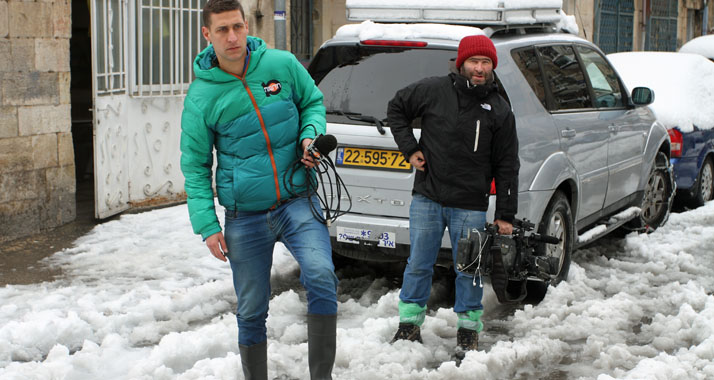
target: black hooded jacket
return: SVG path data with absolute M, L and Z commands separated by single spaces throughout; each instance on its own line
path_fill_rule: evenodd
M 419 193 L 444 206 L 481 211 L 487 211 L 491 181 L 495 179 L 497 197 L 495 219 L 512 222 L 517 212 L 518 176 L 520 165 L 518 154 L 518 142 L 514 117 L 509 104 L 497 93 L 497 86 L 494 82 L 484 85 L 472 86 L 465 77 L 453 72 L 447 76 L 426 78 L 399 90 L 389 103 L 387 112 L 389 127 L 400 150 L 407 158 L 420 149 L 424 155 L 426 163 L 424 171 L 416 171 L 413 192 Z M 414 136 L 411 122 L 421 117 L 421 136 L 418 143 Z

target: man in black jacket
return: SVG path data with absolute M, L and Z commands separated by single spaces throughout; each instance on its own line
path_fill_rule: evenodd
M 426 304 L 430 294 L 433 270 L 445 228 L 449 228 L 455 266 L 458 239 L 465 236 L 470 229 L 484 227 L 491 183 L 495 178 L 496 196 L 495 222 L 501 234 L 512 234 L 512 222 L 517 210 L 518 174 L 519 169 L 518 142 L 514 116 L 508 103 L 498 94 L 493 72 L 497 65 L 497 54 L 493 42 L 484 35 L 466 36 L 460 41 L 456 63 L 458 73 L 424 79 L 399 90 L 388 106 L 389 125 L 400 150 L 416 169 L 410 213 L 410 256 L 404 273 L 399 305 L 400 324 L 393 341 L 404 339 L 421 342 L 420 327 L 425 318 Z M 483 312 L 481 301 L 483 293 L 480 280 L 456 271 L 454 311 L 458 314 L 457 351 L 477 350 L 479 332 L 484 328 L 480 318 Z M 421 136 L 418 142 L 414 136 L 411 122 L 421 117 Z

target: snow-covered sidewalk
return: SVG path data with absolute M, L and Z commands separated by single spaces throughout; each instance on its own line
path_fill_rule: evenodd
M 334 379 L 496 379 L 508 378 L 663 379 L 714 379 L 714 201 L 699 209 L 672 215 L 666 226 L 649 235 L 628 235 L 624 240 L 610 239 L 576 253 L 568 281 L 550 290 L 542 304 L 514 309 L 499 305 L 488 287 L 485 297 L 487 328 L 480 338 L 486 351 L 469 353 L 459 368 L 450 359 L 454 349 L 456 316 L 450 308 L 431 311 L 422 329 L 424 345 L 405 341 L 389 344 L 398 323 L 397 312 L 398 291 L 391 288 L 385 279 L 351 278 L 341 282 L 338 327 L 338 349 L 334 372 Z M 53 282 L 0 288 L 0 379 L 242 379 L 233 309 L 235 304 L 229 266 L 213 258 L 189 226 L 186 205 L 130 215 L 99 225 L 76 242 L 76 246 L 51 256 L 50 265 L 61 266 L 64 278 Z M 299 285 L 297 264 L 281 245 L 276 248 L 273 270 L 273 297 L 268 321 L 270 377 L 308 379 L 304 292 Z

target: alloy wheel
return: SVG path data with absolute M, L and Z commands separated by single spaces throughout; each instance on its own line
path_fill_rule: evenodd
M 712 166 L 711 161 L 707 161 L 703 167 L 700 179 L 700 192 L 702 200 L 705 201 L 711 200 L 713 195 L 714 177 L 712 171 Z
M 652 223 L 654 218 L 658 217 L 661 213 L 663 207 L 666 207 L 667 203 L 665 198 L 667 190 L 666 187 L 666 182 L 663 173 L 659 171 L 654 171 L 649 179 L 645 192 L 642 213 L 643 218 L 647 225 Z
M 559 259 L 558 272 L 561 270 L 565 256 L 564 254 L 565 248 L 565 243 L 566 235 L 565 237 L 564 217 L 562 213 L 559 211 L 553 214 L 551 219 L 549 222 L 547 230 L 547 235 L 560 239 L 560 242 L 556 244 L 546 244 L 545 252 L 548 257 L 556 257 Z

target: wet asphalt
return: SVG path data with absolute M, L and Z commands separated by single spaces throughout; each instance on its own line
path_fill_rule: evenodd
M 98 220 L 94 218 L 94 209 L 93 184 L 89 183 L 78 183 L 76 195 L 77 215 L 74 221 L 51 230 L 16 239 L 0 244 L 0 286 L 31 284 L 54 280 L 62 275 L 61 270 L 47 265 L 42 260 L 56 252 L 72 247 L 75 240 L 88 232 L 96 225 L 106 220 Z

